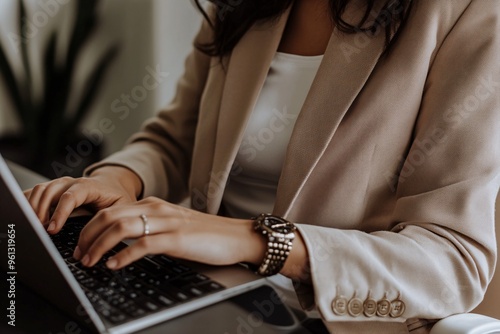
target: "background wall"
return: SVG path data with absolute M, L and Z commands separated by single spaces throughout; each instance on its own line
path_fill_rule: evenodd
M 102 0 L 100 10 L 101 24 L 82 54 L 74 87 L 74 105 L 84 81 L 100 55 L 111 45 L 116 43 L 120 44 L 120 53 L 110 69 L 97 99 L 83 125 L 87 132 L 95 133 L 100 131 L 100 122 L 107 118 L 112 124 L 113 131 L 105 135 L 105 155 L 121 148 L 128 137 L 139 128 L 143 121 L 154 114 L 172 98 L 177 80 L 183 71 L 184 58 L 191 48 L 193 38 L 201 21 L 201 17 L 190 1 L 170 0 Z M 64 55 L 70 31 L 75 2 L 74 0 L 26 0 L 28 15 L 37 31 L 29 41 L 31 52 L 30 61 L 34 68 L 34 90 L 37 95 L 42 94 L 39 54 L 50 32 L 54 29 L 63 32 L 63 37 L 58 46 L 59 55 Z M 17 24 L 17 0 L 0 0 L 0 40 L 7 49 L 10 57 L 18 66 L 18 72 L 21 71 L 19 56 L 12 36 L 19 35 Z M 0 79 L 0 135 L 17 131 L 19 127 L 9 100 L 5 95 L 3 84 Z M 144 89 L 144 78 L 151 72 L 163 72 L 159 85 L 152 90 Z

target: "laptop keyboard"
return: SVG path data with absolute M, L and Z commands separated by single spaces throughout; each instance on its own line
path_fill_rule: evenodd
M 107 253 L 103 257 L 97 264 L 90 268 L 85 267 L 72 257 L 81 230 L 88 221 L 90 217 L 70 218 L 61 231 L 51 238 L 73 274 L 79 283 L 97 312 L 114 324 L 119 324 L 186 302 L 223 289 L 222 285 L 199 273 L 171 258 L 164 255 L 149 255 L 117 271 L 113 271 L 104 266 L 107 259 L 126 247 L 125 243 L 121 243 Z

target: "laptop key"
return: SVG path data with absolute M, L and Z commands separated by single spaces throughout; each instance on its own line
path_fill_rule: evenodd
M 141 291 L 144 295 L 148 296 L 152 296 L 156 294 L 157 292 L 157 291 L 149 287 L 144 287 L 146 288 L 141 289 Z
M 138 282 L 136 282 L 132 284 L 132 287 L 137 290 L 142 290 L 140 289 L 144 288 L 144 285 Z
M 68 264 L 68 267 L 70 270 L 74 275 L 79 273 L 82 271 L 76 267 L 72 265 Z
M 147 312 L 145 309 L 137 305 L 137 303 L 131 301 L 127 301 L 127 302 L 121 304 L 117 306 L 123 312 L 133 317 L 138 317 L 146 314 Z
M 79 273 L 74 275 L 77 280 L 77 281 L 81 281 L 87 278 L 88 277 L 85 273 L 81 272 Z
M 137 304 L 141 307 L 152 312 L 156 311 L 160 309 L 160 305 L 156 303 L 151 299 L 145 298 L 144 298 L 137 301 Z
M 144 270 L 145 270 L 154 275 L 160 275 L 166 272 L 165 268 L 157 264 L 145 259 L 141 259 L 141 260 L 135 262 L 138 266 Z
M 190 299 L 188 295 L 182 292 L 179 291 L 175 293 L 174 296 L 175 297 L 180 301 L 188 301 L 186 300 Z
M 188 281 L 193 284 L 205 283 L 205 282 L 209 281 L 209 278 L 206 276 L 202 274 L 198 274 L 194 275 L 188 276 L 184 278 L 187 282 Z
M 199 284 L 197 287 L 202 290 L 209 293 L 217 291 L 224 289 L 224 287 L 218 283 L 213 281 L 209 281 L 204 284 Z
M 93 278 L 89 277 L 85 279 L 80 281 L 79 283 L 84 286 L 88 288 L 89 289 L 94 289 L 98 284 Z
M 70 264 L 73 264 L 79 262 L 79 261 L 74 258 L 72 256 L 70 257 L 65 259 L 66 262 Z
M 112 314 L 108 319 L 112 322 L 116 324 L 123 322 L 128 318 L 122 313 L 115 313 L 117 314 Z
M 95 293 L 91 291 L 85 290 L 85 293 L 90 302 L 94 304 L 95 303 L 99 300 L 100 300 L 100 297 Z
M 147 258 L 148 258 L 154 262 L 164 267 L 169 268 L 176 264 L 176 261 L 164 255 L 148 255 Z
M 71 257 L 72 257 L 73 252 L 71 250 L 67 249 L 67 250 L 62 251 L 64 252 L 60 252 L 60 253 L 64 259 Z
M 158 310 L 160 308 L 155 304 L 149 301 L 144 304 L 149 310 L 154 311 Z
M 200 296 L 204 294 L 204 292 L 195 287 L 191 287 L 190 289 L 189 287 L 189 292 L 194 295 L 196 296 Z
M 164 283 L 162 280 L 155 278 L 148 278 L 144 280 L 141 281 L 150 286 L 156 287 L 160 287 L 159 286 Z
M 103 271 L 98 268 L 92 267 L 90 268 L 81 266 L 83 267 L 83 271 L 87 273 L 89 275 L 94 277 L 99 275 L 103 273 Z
M 186 286 L 187 285 L 189 285 L 189 282 L 187 282 L 181 279 L 176 279 L 168 282 L 167 284 L 175 287 L 180 289 Z
M 101 311 L 100 309 L 100 314 L 107 318 L 111 316 L 111 310 L 109 309 L 102 309 Z
M 129 313 L 132 317 L 139 317 L 145 315 L 147 313 L 144 309 L 140 308 L 135 308 L 134 310 Z
M 164 295 L 157 294 L 154 298 L 156 301 L 167 307 L 169 307 L 175 305 L 176 303 L 173 299 L 168 297 Z
M 130 299 L 135 299 L 139 297 L 139 294 L 138 293 L 134 291 L 129 291 L 131 292 L 127 292 L 126 291 L 125 296 Z
M 126 296 L 120 295 L 119 294 L 114 296 L 109 300 L 107 301 L 111 304 L 110 305 L 117 307 L 121 305 L 127 301 L 128 300 L 124 297 Z
M 184 274 L 188 273 L 192 271 L 191 269 L 183 265 L 179 264 L 176 265 L 172 267 L 172 269 L 175 272 L 179 274 Z

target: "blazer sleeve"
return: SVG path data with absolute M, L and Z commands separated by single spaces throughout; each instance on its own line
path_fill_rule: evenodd
M 389 230 L 370 233 L 300 224 L 298 228 L 306 243 L 310 265 L 309 277 L 313 287 L 303 284 L 297 287 L 297 294 L 305 307 L 313 298 L 325 322 L 374 321 L 403 322 L 410 318 L 436 319 L 472 310 L 481 300 L 494 272 L 496 257 L 495 226 L 495 201 L 499 190 L 500 176 L 500 21 L 498 4 L 494 1 L 472 1 L 449 32 L 437 53 L 429 73 L 415 130 L 413 143 L 408 153 L 403 169 L 412 170 L 411 175 L 400 176 L 397 188 L 397 200 Z M 439 143 L 423 153 L 422 148 L 431 140 Z
M 141 179 L 143 186 L 142 197 L 155 196 L 174 202 L 180 202 L 188 195 L 188 184 L 195 133 L 198 122 L 198 115 L 200 102 L 209 71 L 211 57 L 194 48 L 186 59 L 184 73 L 178 82 L 175 96 L 172 102 L 154 117 L 143 124 L 141 131 L 133 135 L 122 150 L 87 168 L 84 174 L 88 175 L 97 168 L 113 165 L 125 167 L 136 173 Z M 212 40 L 212 29 L 205 19 L 194 41 L 204 44 Z M 214 10 L 209 13 L 213 15 Z

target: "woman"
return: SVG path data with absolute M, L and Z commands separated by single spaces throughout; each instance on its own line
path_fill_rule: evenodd
M 356 0 L 236 1 L 218 1 L 200 31 L 172 104 L 147 123 L 122 151 L 89 168 L 85 179 L 64 178 L 40 185 L 26 195 L 50 233 L 57 233 L 72 210 L 87 203 L 99 212 L 82 232 L 74 257 L 87 266 L 93 266 L 105 252 L 122 239 L 137 238 L 137 242 L 107 261 L 108 268 L 119 269 L 149 253 L 163 253 L 176 257 L 217 265 L 247 262 L 263 275 L 281 274 L 300 282 L 296 292 L 305 309 L 315 304 L 331 332 L 427 332 L 433 320 L 473 309 L 481 300 L 493 272 L 496 254 L 494 235 L 494 202 L 499 189 L 500 154 L 499 71 L 499 6 L 495 0 L 387 1 Z M 282 249 L 292 245 L 290 253 L 276 259 L 268 258 L 275 250 L 267 237 L 279 231 L 282 223 L 296 234 L 282 241 Z M 190 194 L 192 210 L 175 205 L 185 196 Z M 50 206 L 56 207 L 52 217 L 48 214 Z M 273 216 L 258 216 L 272 210 Z M 266 223 L 271 230 L 265 236 Z

